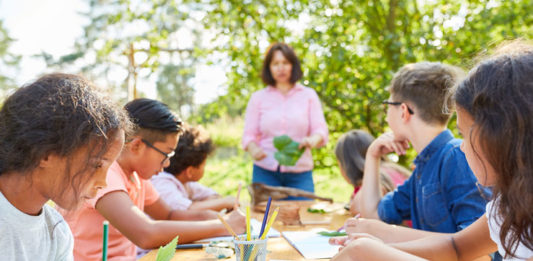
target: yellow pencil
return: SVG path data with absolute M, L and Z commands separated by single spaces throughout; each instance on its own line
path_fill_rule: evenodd
M 277 216 L 279 209 L 279 207 L 277 207 L 274 211 L 269 219 L 265 229 L 262 234 L 260 240 L 264 240 L 265 239 L 267 235 L 269 230 L 273 224 Z M 256 257 L 258 249 L 258 247 L 254 247 L 250 256 L 251 257 L 250 260 L 254 260 Z
M 222 223 L 230 234 L 232 234 L 236 239 L 237 237 L 237 235 L 233 230 L 229 224 L 227 224 L 227 223 L 220 214 L 217 214 L 217 216 Z
M 279 207 L 277 207 L 274 211 L 269 220 L 268 221 L 267 225 L 264 231 L 262 237 L 261 235 L 261 240 L 266 238 L 266 234 L 267 235 L 269 230 L 274 222 L 277 216 L 279 209 Z
M 247 241 L 250 241 L 251 239 L 251 232 L 250 215 L 250 208 L 248 205 L 246 208 L 246 234 Z

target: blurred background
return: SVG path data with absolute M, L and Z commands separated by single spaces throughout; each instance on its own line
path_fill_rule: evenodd
M 112 0 L 0 0 L 0 98 L 4 99 L 11 91 L 44 73 L 58 71 L 82 74 L 109 92 L 110 97 L 121 104 L 136 97 L 147 97 L 161 100 L 191 124 L 200 124 L 208 129 L 218 148 L 206 165 L 206 174 L 201 181 L 224 195 L 234 194 L 239 181 L 251 182 L 252 159 L 240 148 L 245 108 L 251 93 L 264 87 L 260 77 L 263 56 L 270 43 L 280 41 L 293 46 L 302 63 L 304 74 L 302 83 L 316 90 L 321 100 L 330 132 L 330 143 L 325 147 L 314 151 L 315 168 L 314 173 L 317 195 L 333 197 L 337 201 L 347 201 L 353 189 L 340 176 L 333 150 L 337 138 L 349 129 L 362 128 L 377 136 L 386 130 L 385 115 L 381 101 L 387 98 L 386 88 L 395 71 L 405 64 L 422 61 L 439 61 L 459 66 L 467 70 L 492 47 L 506 40 L 533 37 L 533 0 L 454 1 L 436 0 L 268 0 Z M 415 156 L 412 150 L 407 156 L 393 159 L 408 167 Z M 453 131 L 455 123 L 453 119 L 450 124 Z

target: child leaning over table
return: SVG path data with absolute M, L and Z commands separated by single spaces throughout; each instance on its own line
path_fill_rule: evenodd
M 67 213 L 65 217 L 75 237 L 74 254 L 75 260 L 96 260 L 101 257 L 102 245 L 102 222 L 107 219 L 110 224 L 109 229 L 108 260 L 136 260 L 136 245 L 142 249 L 156 248 L 166 244 L 178 235 L 181 244 L 209 237 L 228 235 L 227 231 L 221 222 L 216 219 L 216 212 L 172 209 L 161 199 L 149 180 L 153 176 L 169 165 L 169 158 L 177 145 L 181 128 L 181 120 L 171 112 L 166 105 L 158 101 L 149 99 L 137 99 L 126 104 L 125 108 L 131 119 L 138 126 L 132 135 L 128 135 L 124 147 L 117 160 L 110 166 L 106 179 L 107 187 L 99 191 L 95 198 L 89 201 L 77 212 Z M 223 217 L 236 233 L 244 233 L 245 221 L 242 211 L 236 210 Z
M 203 177 L 207 158 L 216 149 L 206 130 L 200 126 L 194 127 L 185 124 L 173 157 L 170 158 L 170 165 L 162 172 L 152 177 L 151 181 L 163 200 L 170 206 L 175 209 L 192 210 L 212 210 L 219 211 L 223 209 L 232 209 L 236 203 L 236 199 L 230 196 L 226 197 L 222 197 L 213 190 L 197 182 Z

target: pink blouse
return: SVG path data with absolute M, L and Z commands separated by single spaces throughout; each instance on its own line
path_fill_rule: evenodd
M 247 106 L 245 118 L 244 131 L 242 142 L 243 148 L 246 148 L 250 142 L 254 142 L 263 149 L 268 156 L 259 161 L 255 161 L 254 164 L 267 170 L 276 171 L 279 164 L 274 157 L 274 153 L 276 150 L 273 145 L 273 137 L 286 134 L 298 143 L 304 138 L 316 134 L 322 135 L 323 140 L 319 146 L 325 145 L 328 140 L 328 130 L 321 105 L 318 96 L 314 90 L 297 83 L 289 92 L 284 95 L 274 87 L 269 86 L 252 94 Z M 313 169 L 313 161 L 310 149 L 306 150 L 298 161 L 295 166 L 280 166 L 280 172 L 301 172 L 308 171 Z

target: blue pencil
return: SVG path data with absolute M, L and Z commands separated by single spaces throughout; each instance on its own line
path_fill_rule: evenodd
M 269 197 L 266 208 L 262 224 L 261 229 L 259 235 L 259 237 L 260 239 L 264 231 L 267 221 L 268 216 L 271 203 L 272 199 L 273 198 Z

